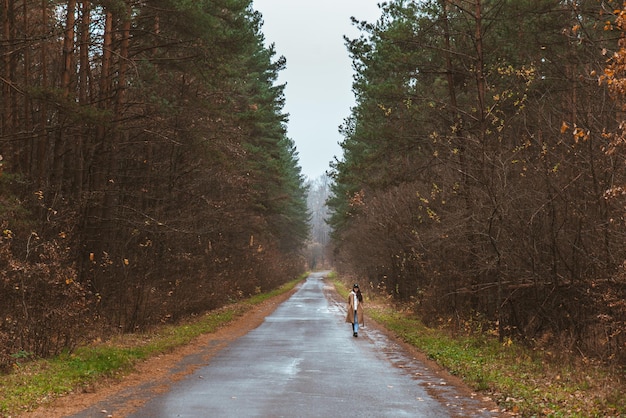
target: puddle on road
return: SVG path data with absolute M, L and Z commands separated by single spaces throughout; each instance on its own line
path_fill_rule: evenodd
M 302 360 L 303 359 L 293 359 L 291 363 L 286 366 L 283 371 L 286 374 L 292 376 L 296 376 L 300 370 L 299 366 Z

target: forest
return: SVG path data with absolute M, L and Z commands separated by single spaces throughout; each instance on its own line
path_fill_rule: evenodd
M 294 142 L 285 135 L 288 116 L 284 112 L 284 87 L 275 81 L 287 62 L 263 41 L 262 16 L 252 8 L 252 0 L 6 0 L 0 6 L 0 368 L 7 369 L 16 357 L 47 356 L 117 333 L 138 331 L 210 310 L 246 296 L 274 288 L 302 273 L 306 268 L 302 251 L 308 236 L 307 191 Z
M 8 370 L 17 358 L 50 356 L 89 341 L 178 321 L 275 287 L 311 268 L 332 266 L 341 276 L 359 281 L 366 292 L 381 292 L 401 306 L 409 306 L 430 326 L 444 326 L 457 333 L 479 333 L 619 365 L 626 365 L 626 124 L 626 4 L 613 0 L 395 0 L 381 3 L 378 22 L 353 21 L 362 35 L 344 41 L 353 63 L 355 104 L 341 126 L 343 154 L 318 183 L 307 183 L 301 174 L 295 142 L 287 136 L 284 89 L 276 80 L 288 61 L 264 42 L 262 17 L 248 0 L 4 0 L 0 8 L 0 370 Z
M 625 158 L 626 3 L 607 0 L 398 0 L 381 4 L 381 17 L 376 23 L 354 21 L 362 33 L 355 39 L 345 39 L 356 71 L 353 86 L 356 104 L 342 126 L 344 157 L 331 165 L 332 193 L 330 200 L 333 254 L 336 270 L 370 286 L 370 291 L 383 291 L 399 303 L 411 305 L 427 324 L 447 327 L 453 332 L 481 332 L 496 336 L 504 343 L 513 339 L 538 348 L 626 365 L 626 289 Z

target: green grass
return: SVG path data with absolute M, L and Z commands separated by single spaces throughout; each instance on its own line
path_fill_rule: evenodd
M 458 336 L 453 336 L 444 329 L 427 328 L 412 312 L 393 309 L 386 301 L 375 298 L 366 299 L 366 314 L 372 319 L 415 347 L 431 359 L 458 377 L 475 390 L 493 398 L 500 407 L 525 417 L 626 417 L 626 386 L 624 370 L 607 367 L 584 359 L 560 358 L 548 352 L 535 351 L 509 340 L 500 343 L 496 337 L 484 333 Z M 333 281 L 338 292 L 345 297 L 348 293 L 347 285 L 335 277 Z
M 290 291 L 301 281 L 302 277 L 270 292 L 261 293 L 241 302 L 207 314 L 185 324 L 164 326 L 145 334 L 123 335 L 106 342 L 78 348 L 73 353 L 64 353 L 54 358 L 37 360 L 15 367 L 13 373 L 0 376 L 0 416 L 13 416 L 33 409 L 54 398 L 78 389 L 87 387 L 104 378 L 114 378 L 123 376 L 132 371 L 138 362 L 188 344 L 201 335 L 213 332 L 268 299 Z

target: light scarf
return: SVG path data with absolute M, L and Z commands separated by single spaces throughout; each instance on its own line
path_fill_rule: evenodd
M 358 305 L 359 301 L 358 300 L 357 293 L 353 291 L 350 293 L 352 293 L 354 302 L 354 309 L 356 312 Z

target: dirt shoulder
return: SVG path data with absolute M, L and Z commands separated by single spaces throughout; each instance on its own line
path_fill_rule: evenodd
M 79 391 L 75 391 L 56 399 L 32 412 L 27 413 L 19 416 L 26 418 L 61 418 L 76 414 L 105 400 L 116 396 L 134 387 L 141 387 L 155 382 L 176 381 L 193 372 L 199 365 L 191 363 L 181 370 L 174 370 L 175 366 L 183 361 L 186 357 L 201 354 L 202 361 L 206 361 L 233 341 L 259 326 L 263 322 L 264 318 L 270 314 L 296 291 L 297 287 L 291 291 L 267 300 L 213 333 L 202 335 L 190 344 L 176 349 L 170 353 L 154 357 L 139 363 L 132 373 L 119 379 L 109 379 Z M 127 413 L 143 404 L 143 400 L 138 400 L 125 406 Z M 152 390 L 167 390 L 163 386 L 157 385 Z M 107 413 L 102 410 L 102 416 L 106 417 Z M 119 413 L 115 416 L 124 416 Z

